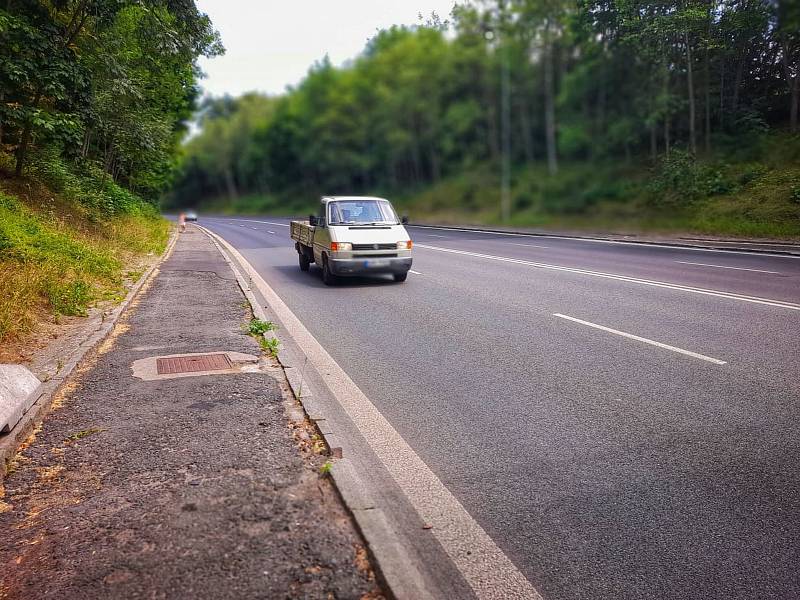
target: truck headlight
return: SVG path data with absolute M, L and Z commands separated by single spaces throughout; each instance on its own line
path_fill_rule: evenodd
M 330 248 L 332 252 L 345 251 L 352 251 L 352 243 L 342 242 L 331 242 Z
M 397 244 L 397 249 L 405 249 L 409 250 L 413 247 L 413 243 L 410 239 L 406 241 L 398 241 Z

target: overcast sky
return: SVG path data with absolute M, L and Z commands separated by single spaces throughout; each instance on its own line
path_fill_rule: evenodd
M 275 94 L 283 92 L 286 86 L 298 83 L 313 63 L 328 54 L 334 65 L 339 65 L 358 54 L 377 30 L 396 24 L 418 25 L 420 12 L 427 18 L 433 10 L 443 19 L 449 16 L 455 0 L 197 0 L 198 8 L 209 15 L 214 25 L 221 34 L 227 54 L 210 60 L 202 59 L 200 63 L 207 76 L 201 83 L 206 91 L 214 95 L 230 94 L 235 95 L 254 90 Z

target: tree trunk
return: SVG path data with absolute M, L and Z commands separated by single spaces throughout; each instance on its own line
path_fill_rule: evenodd
M 720 131 L 724 131 L 724 118 L 725 108 L 724 101 L 725 79 L 725 61 L 723 57 L 720 66 L 720 84 L 719 107 L 719 127 Z
M 234 199 L 238 199 L 238 192 L 231 167 L 227 166 L 224 170 L 224 174 L 225 182 L 226 187 L 229 198 Z
M 704 135 L 705 149 L 706 153 L 710 153 L 711 147 L 711 111 L 710 88 L 710 76 L 708 40 L 706 41 L 704 51 L 704 65 L 705 103 L 705 120 Z M 710 13 L 708 17 L 710 24 Z
M 665 154 L 668 158 L 670 151 L 670 117 L 668 114 L 664 122 L 664 134 L 665 150 Z
M 739 93 L 743 75 L 744 65 L 748 55 L 743 51 L 737 64 L 734 83 L 734 89 L 732 101 L 732 111 L 735 115 L 738 109 Z
M 783 41 L 782 45 L 782 61 L 784 68 L 786 80 L 790 93 L 790 106 L 789 108 L 790 122 L 789 128 L 791 133 L 796 133 L 798 130 L 798 106 L 800 91 L 800 77 L 792 75 L 791 71 L 789 58 L 790 54 L 790 49 L 787 43 Z
M 650 126 L 650 148 L 651 158 L 654 163 L 657 158 L 657 139 L 656 124 L 654 121 Z
M 599 69 L 599 87 L 597 101 L 597 107 L 596 130 L 597 138 L 602 138 L 605 130 L 607 99 L 606 70 L 604 66 Z M 594 148 L 595 144 L 593 142 L 592 147 Z
M 519 102 L 520 122 L 522 133 L 523 148 L 525 154 L 526 162 L 531 163 L 535 160 L 535 154 L 533 144 L 532 128 L 528 111 L 528 108 L 522 95 Z
M 688 32 L 684 32 L 684 38 L 686 45 L 687 71 L 689 114 L 690 149 L 692 154 L 696 154 L 695 110 L 694 83 L 693 74 L 691 46 L 689 38 Z
M 16 151 L 16 157 L 15 176 L 18 178 L 22 176 L 23 168 L 31 135 L 32 125 L 30 121 L 26 121 L 26 123 L 21 134 L 20 143 Z
M 482 86 L 484 94 L 484 101 L 487 107 L 486 114 L 486 130 L 487 138 L 486 142 L 489 155 L 492 160 L 496 160 L 499 154 L 499 145 L 496 118 L 498 113 L 495 109 L 495 97 L 493 86 L 484 81 Z M 492 76 L 486 75 L 490 80 Z
M 546 32 L 546 37 L 543 55 L 544 79 L 545 128 L 546 138 L 548 172 L 553 176 L 558 172 L 556 141 L 555 93 L 552 44 L 549 38 L 549 32 Z
M 22 176 L 23 168 L 32 134 L 32 119 L 27 118 L 21 136 L 19 145 L 16 151 L 16 155 L 15 176 L 18 178 Z M 36 110 L 41 99 L 41 91 L 37 89 L 32 105 L 32 109 Z

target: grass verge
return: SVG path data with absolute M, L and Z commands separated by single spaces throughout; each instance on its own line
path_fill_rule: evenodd
M 60 182 L 67 184 L 58 191 L 59 172 L 50 173 L 50 187 L 40 183 L 43 178 L 35 170 L 25 179 L 13 179 L 0 169 L 0 343 L 17 341 L 32 333 L 40 322 L 66 315 L 84 315 L 91 306 L 103 300 L 117 301 L 124 296 L 124 281 L 140 272 L 143 257 L 148 254 L 159 254 L 164 250 L 169 236 L 169 223 L 160 216 L 156 209 L 110 182 L 104 180 L 101 187 L 92 185 L 92 181 L 70 172 L 61 164 L 50 163 L 51 171 L 62 170 Z M 91 188 L 95 205 L 83 203 L 79 199 L 84 188 Z M 103 203 L 106 188 L 117 195 Z M 109 210 L 114 201 L 118 205 Z

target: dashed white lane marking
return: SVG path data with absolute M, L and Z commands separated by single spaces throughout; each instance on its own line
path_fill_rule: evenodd
M 414 270 L 409 269 L 409 272 L 413 274 L 420 275 L 422 275 L 422 273 Z
M 527 247 L 544 248 L 548 248 L 548 246 L 539 245 L 533 244 L 515 243 L 511 242 L 510 245 L 520 246 Z
M 423 234 L 426 235 L 429 237 L 431 237 L 442 238 L 447 239 L 447 236 L 440 235 L 434 234 Z
M 268 231 L 270 230 L 266 231 L 270 234 L 276 235 L 277 234 L 273 231 Z
M 422 244 L 417 244 L 416 247 L 437 251 L 465 255 L 485 259 L 519 264 L 538 268 L 578 274 L 601 278 L 610 279 L 631 283 L 680 291 L 729 299 L 739 301 L 777 307 L 800 311 L 800 304 L 722 291 L 689 286 L 608 273 L 555 265 L 499 256 L 489 255 Z
M 692 357 L 719 365 L 723 365 L 727 363 L 721 360 L 666 344 L 642 337 L 624 332 L 580 319 L 558 313 L 553 313 L 554 316 L 581 324 L 586 326 L 638 341 L 654 346 Z
M 325 374 L 329 389 L 406 496 L 423 521 L 432 526 L 430 530 L 480 600 L 506 600 L 517 599 L 544 600 L 538 592 L 442 482 L 328 353 L 291 310 L 240 253 L 218 234 L 210 232 L 242 266 L 282 323 L 285 329 L 304 350 L 310 362 L 319 372 Z
M 779 272 L 757 269 L 736 267 L 693 262 L 683 261 L 673 261 L 680 264 L 709 267 L 727 269 L 744 271 L 757 272 L 771 274 L 780 274 Z
M 563 236 L 548 234 L 532 235 L 523 233 L 487 231 L 483 230 L 467 230 L 450 227 L 432 226 L 421 227 L 417 226 L 407 226 L 409 227 L 423 230 L 428 229 L 460 232 L 461 233 L 474 233 L 486 235 L 504 236 L 520 238 L 534 238 L 555 239 L 580 242 L 610 244 L 669 249 L 674 251 L 709 252 L 728 255 L 739 254 L 775 258 L 800 259 L 800 255 L 794 254 L 775 254 L 764 252 L 755 252 L 744 250 L 731 250 L 682 246 L 645 242 L 635 242 L 595 238 L 586 238 Z

